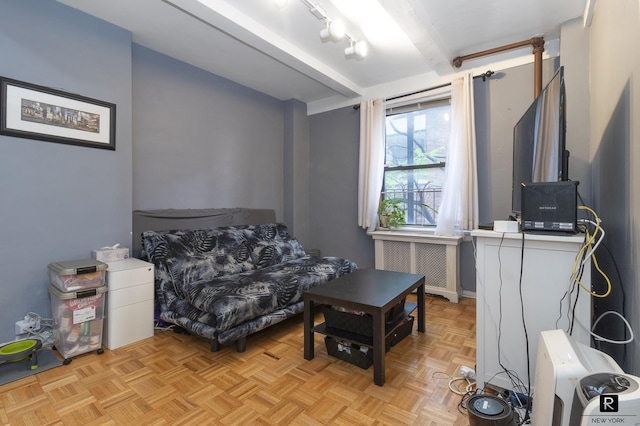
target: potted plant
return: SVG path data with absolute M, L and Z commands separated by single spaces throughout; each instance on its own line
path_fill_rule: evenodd
M 395 228 L 405 224 L 405 212 L 401 206 L 402 200 L 398 199 L 387 199 L 381 199 L 378 209 L 378 214 L 380 226 L 382 228 Z

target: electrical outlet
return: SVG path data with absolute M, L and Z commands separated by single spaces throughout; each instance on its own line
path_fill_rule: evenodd
M 469 367 L 465 366 L 461 366 L 459 372 L 460 375 L 467 378 L 468 379 L 475 379 L 476 375 L 475 370 Z
M 30 317 L 26 317 L 25 319 L 17 321 L 15 324 L 15 335 L 24 334 L 32 331 L 36 331 L 40 329 L 40 321 L 36 319 Z

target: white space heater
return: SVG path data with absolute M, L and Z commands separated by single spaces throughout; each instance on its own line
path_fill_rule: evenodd
M 572 424 L 580 424 L 578 418 L 584 418 L 583 403 L 578 407 L 573 407 L 574 412 L 572 418 L 572 405 L 580 403 L 576 395 L 585 391 L 587 382 L 604 375 L 609 377 L 620 378 L 633 384 L 637 382 L 637 378 L 625 374 L 615 361 L 608 355 L 600 351 L 575 341 L 568 336 L 564 330 L 549 330 L 540 332 L 535 374 L 533 402 L 531 418 L 533 426 L 568 426 Z M 626 394 L 621 400 L 629 407 L 635 407 L 640 400 L 633 402 L 629 394 L 637 392 L 637 387 L 629 386 L 619 394 Z M 581 412 L 576 414 L 577 409 Z

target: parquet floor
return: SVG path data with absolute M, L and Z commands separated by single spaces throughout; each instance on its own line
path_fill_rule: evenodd
M 373 384 L 373 367 L 365 370 L 327 355 L 323 335 L 315 334 L 315 359 L 304 361 L 302 314 L 247 339 L 247 352 L 237 353 L 232 346 L 212 354 L 208 343 L 191 336 L 156 330 L 154 337 L 101 355 L 91 352 L 73 358 L 71 364 L 49 370 L 0 387 L 0 425 L 352 425 L 469 425 L 468 416 L 457 408 L 461 398 L 448 388 L 449 376 L 455 375 L 461 365 L 475 367 L 475 299 L 464 299 L 456 305 L 438 297 L 426 297 L 426 334 L 417 333 L 415 323 L 412 333 L 386 354 L 386 383 L 382 388 Z

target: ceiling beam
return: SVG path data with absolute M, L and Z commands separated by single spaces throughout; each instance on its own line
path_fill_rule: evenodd
M 223 0 L 161 0 L 167 4 L 211 27 L 222 32 L 255 50 L 322 84 L 347 97 L 356 97 L 362 94 L 362 88 L 334 70 L 283 38 L 266 28 L 258 22 L 245 15 Z

